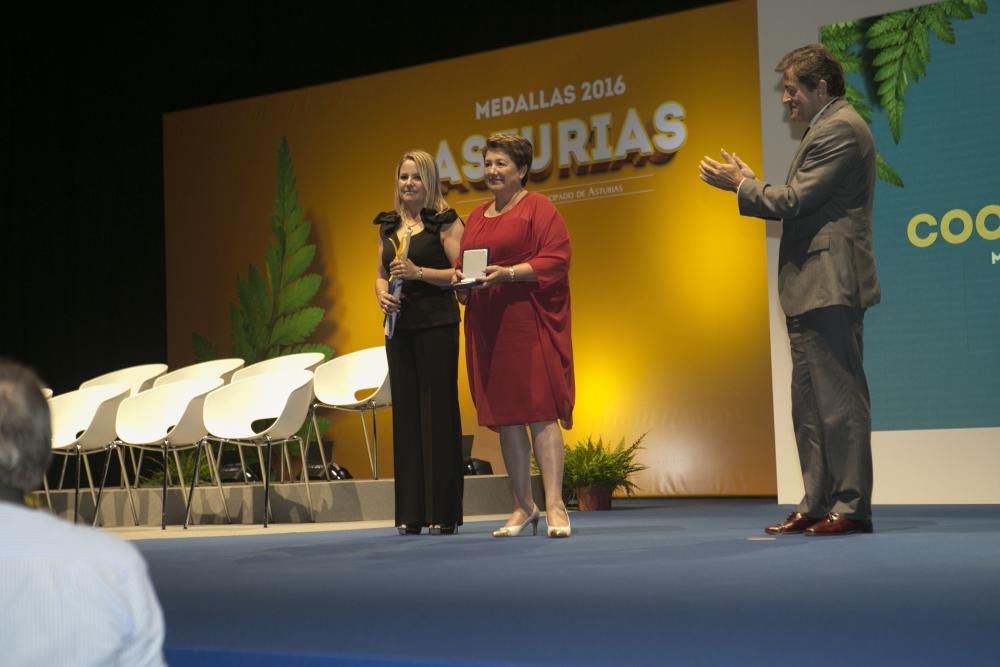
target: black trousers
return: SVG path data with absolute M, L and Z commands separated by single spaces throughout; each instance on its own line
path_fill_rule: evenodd
M 397 525 L 424 526 L 432 524 L 457 525 L 462 524 L 462 500 L 464 487 L 461 430 L 457 383 L 458 365 L 458 323 L 424 329 L 395 331 L 393 338 L 386 341 L 392 399 L 395 500 L 395 521 Z
M 838 512 L 852 519 L 867 520 L 871 518 L 872 470 L 870 397 L 863 365 L 863 309 L 844 306 L 832 306 L 811 311 L 787 320 L 793 366 L 792 379 L 792 417 L 806 494 L 796 510 L 808 516 L 819 518 L 829 512 Z

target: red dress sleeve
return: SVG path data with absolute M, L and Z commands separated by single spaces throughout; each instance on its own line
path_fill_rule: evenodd
M 575 402 L 575 383 L 571 331 L 571 318 L 569 284 L 569 270 L 571 255 L 571 246 L 568 231 L 565 222 L 553 204 L 546 198 L 539 195 L 533 217 L 533 230 L 536 246 L 536 255 L 528 260 L 534 271 L 538 287 L 530 293 L 541 330 L 549 340 L 549 352 L 546 356 L 546 365 L 552 390 L 557 402 L 560 422 L 567 429 L 572 428 L 572 413 Z
M 532 266 L 540 289 L 544 290 L 568 279 L 568 275 L 571 253 L 570 239 L 566 225 L 558 211 L 550 201 L 543 197 L 538 197 L 532 222 L 535 247 L 535 255 L 526 262 Z

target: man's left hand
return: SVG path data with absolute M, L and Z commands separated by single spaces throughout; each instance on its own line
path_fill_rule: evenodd
M 755 179 L 755 174 L 737 155 L 728 153 L 724 148 L 721 152 L 724 162 L 718 162 L 706 156 L 702 159 L 699 165 L 700 178 L 709 185 L 723 190 L 736 191 L 740 183 L 746 178 Z

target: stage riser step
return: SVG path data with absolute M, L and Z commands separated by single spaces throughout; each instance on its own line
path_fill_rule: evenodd
M 394 519 L 394 497 L 393 480 L 371 480 L 310 481 L 309 487 L 314 520 L 318 522 L 340 522 Z M 507 475 L 465 476 L 463 507 L 465 515 L 503 514 L 511 511 L 512 499 Z M 305 483 L 273 483 L 270 488 L 271 521 L 278 523 L 298 523 L 310 521 Z M 223 484 L 223 491 L 233 523 L 250 524 L 263 522 L 264 486 L 259 484 Z M 191 524 L 225 524 L 226 518 L 217 486 L 200 484 L 195 490 L 191 516 Z M 106 489 L 102 495 L 98 525 L 113 527 L 134 525 L 125 488 Z M 140 525 L 160 525 L 162 506 L 162 488 L 143 487 L 132 491 Z M 179 487 L 168 487 L 166 511 L 168 525 L 183 524 L 186 498 Z M 53 512 L 71 520 L 74 512 L 74 490 L 54 490 L 50 493 Z M 88 487 L 80 490 L 80 522 L 90 523 L 94 516 L 94 501 Z M 540 478 L 533 477 L 534 498 L 543 507 L 544 497 Z M 44 491 L 34 493 L 39 507 L 47 507 Z

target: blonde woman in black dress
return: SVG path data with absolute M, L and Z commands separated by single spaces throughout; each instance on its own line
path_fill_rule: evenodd
M 385 315 L 396 314 L 393 335 L 385 337 L 393 404 L 395 503 L 395 522 L 400 534 L 419 534 L 425 525 L 431 534 L 453 534 L 462 523 L 463 467 L 461 447 L 461 424 L 457 392 L 459 311 L 454 293 L 440 287 L 450 285 L 464 227 L 441 193 L 437 167 L 431 155 L 414 149 L 401 156 L 395 171 L 394 210 L 378 214 L 374 222 L 379 226 L 378 243 L 379 257 L 375 291 L 379 306 Z M 402 279 L 402 293 L 398 299 L 389 291 L 392 279 Z M 397 250 L 409 238 L 405 259 L 398 257 Z

